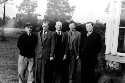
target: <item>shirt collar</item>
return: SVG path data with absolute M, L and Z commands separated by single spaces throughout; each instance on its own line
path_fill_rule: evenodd
M 58 31 L 56 29 L 56 33 L 60 32 L 59 33 L 61 34 L 61 31 Z
M 31 33 L 27 33 L 28 36 L 31 36 Z
M 75 32 L 77 30 L 70 30 L 70 32 Z
M 87 36 L 88 36 L 94 31 L 92 30 L 93 31 L 87 32 Z
M 57 34 L 58 32 L 62 32 L 61 31 L 57 31 L 56 29 Z

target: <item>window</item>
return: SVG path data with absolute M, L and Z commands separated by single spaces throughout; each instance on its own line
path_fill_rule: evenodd
M 118 41 L 118 45 L 117 52 L 121 53 L 125 53 L 125 2 L 122 2 L 121 9 L 120 21 L 119 30 Z
M 125 28 L 119 28 L 119 34 L 118 43 L 118 47 L 117 51 L 121 53 L 125 53 Z

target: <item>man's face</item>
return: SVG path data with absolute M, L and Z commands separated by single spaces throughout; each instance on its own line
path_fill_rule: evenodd
M 48 27 L 48 23 L 44 23 L 42 24 L 43 30 L 47 31 L 45 30 L 48 30 L 49 26 Z
M 25 26 L 25 30 L 27 33 L 31 33 L 32 29 L 31 30 L 31 26 L 27 26 L 26 28 Z
M 93 30 L 93 27 L 91 23 L 87 23 L 89 24 L 86 24 L 86 29 L 89 33 L 90 32 Z
M 61 22 L 57 22 L 55 26 L 55 27 L 57 31 L 61 31 L 62 29 L 62 23 Z
M 69 26 L 70 30 L 75 30 L 76 25 L 74 24 L 76 23 L 70 23 Z

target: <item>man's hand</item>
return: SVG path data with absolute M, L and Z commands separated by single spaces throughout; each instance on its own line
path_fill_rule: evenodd
M 51 61 L 54 59 L 51 55 L 50 60 Z
M 64 55 L 63 60 L 67 59 L 66 58 L 66 55 Z

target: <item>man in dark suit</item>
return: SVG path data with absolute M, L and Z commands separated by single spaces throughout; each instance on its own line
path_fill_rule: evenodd
M 25 27 L 25 30 L 26 32 L 20 35 L 17 43 L 17 46 L 20 51 L 19 57 L 18 60 L 18 69 L 19 79 L 19 83 L 23 83 L 25 82 L 25 78 L 26 70 L 28 70 L 28 78 L 27 83 L 33 83 L 34 79 L 33 75 L 34 63 L 35 53 L 35 49 L 37 45 L 37 37 L 33 32 L 32 34 L 32 30 L 33 26 L 28 22 L 24 27 Z
M 77 62 L 76 62 L 79 56 L 79 49 L 80 37 L 81 33 L 75 30 L 76 26 L 75 22 L 71 22 L 69 25 L 70 30 L 69 30 L 67 34 L 68 34 L 68 38 L 67 53 L 67 57 L 69 61 L 69 83 L 72 83 L 74 75 L 75 75 L 76 68 L 77 64 L 76 66 Z
M 44 21 L 42 25 L 43 28 L 44 29 L 39 32 L 38 33 L 38 44 L 36 50 L 36 58 L 35 56 L 36 60 L 35 67 L 36 65 L 35 70 L 35 83 L 49 83 L 47 82 L 48 80 L 49 79 L 45 80 L 45 79 L 48 72 L 47 72 L 48 70 L 46 69 L 48 64 L 49 63 L 51 62 L 48 62 L 53 60 L 53 56 L 55 47 L 55 43 L 53 35 L 51 31 L 50 32 L 48 28 L 50 27 L 48 26 L 49 22 L 48 21 Z
M 55 79 L 54 83 L 62 83 L 62 81 L 67 80 L 62 78 L 64 78 L 63 73 L 64 68 L 63 64 L 63 60 L 66 59 L 66 53 L 65 55 L 66 51 L 66 41 L 67 39 L 65 34 L 62 30 L 62 23 L 59 21 L 57 21 L 55 26 L 56 30 L 57 31 L 54 31 L 53 35 L 54 33 L 55 45 L 55 49 L 54 53 L 55 57 L 54 56 L 55 65 L 54 63 L 55 67 L 55 74 L 54 81 Z
M 93 30 L 93 23 L 91 22 L 87 22 L 86 24 L 86 28 L 87 32 L 85 33 L 86 32 L 82 32 L 81 37 L 80 45 L 80 49 L 81 65 L 81 75 L 82 83 L 96 83 L 95 80 L 95 67 L 98 62 L 98 56 L 97 56 L 101 50 L 102 48 L 101 38 L 99 34 L 94 31 Z

